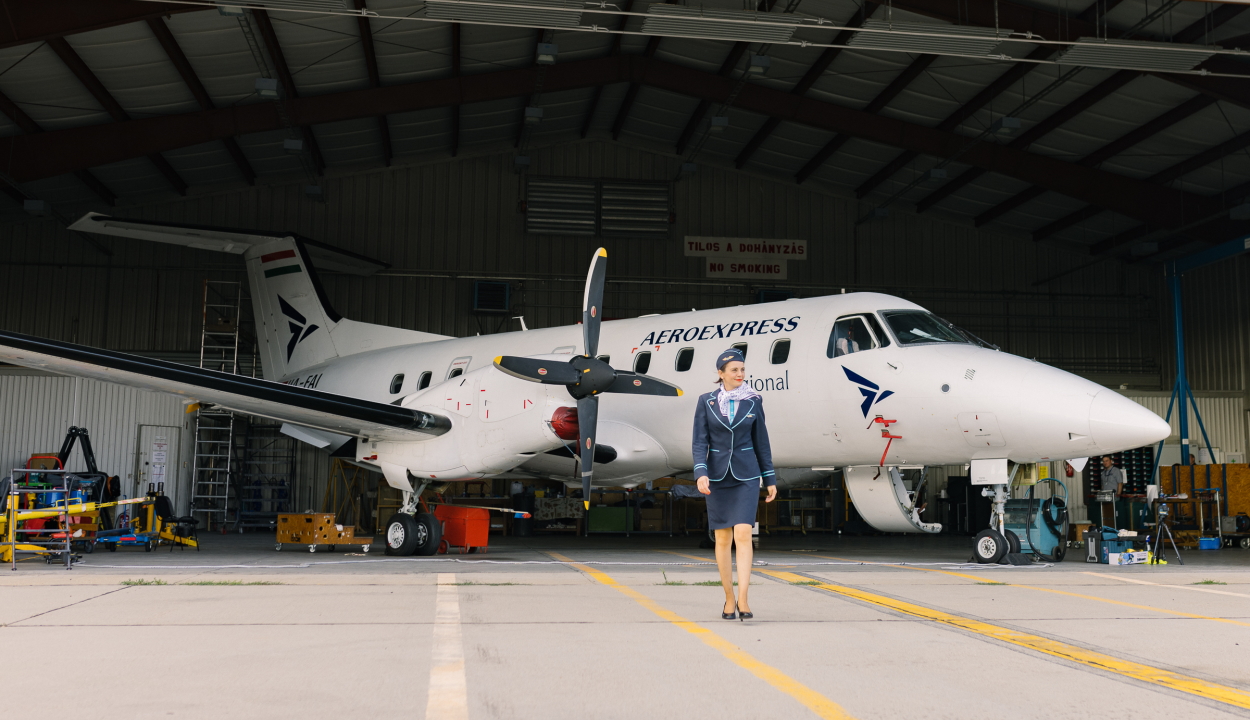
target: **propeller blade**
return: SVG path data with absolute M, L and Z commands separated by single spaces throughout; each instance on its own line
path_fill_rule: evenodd
M 683 391 L 677 386 L 650 376 L 626 371 L 616 371 L 616 376 L 612 384 L 603 392 L 623 393 L 675 397 L 683 396 Z
M 566 362 L 557 360 L 547 360 L 510 356 L 500 356 L 495 358 L 494 364 L 499 369 L 508 374 L 521 379 L 546 384 L 568 385 L 579 381 L 581 374 Z
M 593 258 L 587 277 L 584 296 L 582 321 L 583 327 L 584 351 L 586 356 L 593 357 L 597 355 L 600 332 L 600 325 L 606 269 L 606 261 L 607 253 L 604 248 L 599 248 Z
M 598 397 L 593 396 L 580 398 L 577 402 L 579 433 L 579 452 L 581 460 L 581 473 L 583 484 L 583 496 L 585 509 L 589 511 L 597 428 Z

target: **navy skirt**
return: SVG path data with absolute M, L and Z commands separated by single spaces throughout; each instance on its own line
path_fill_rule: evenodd
M 706 499 L 710 529 L 730 528 L 740 524 L 754 525 L 756 523 L 758 503 L 760 498 L 760 479 L 746 480 L 727 479 L 710 483 L 711 494 Z

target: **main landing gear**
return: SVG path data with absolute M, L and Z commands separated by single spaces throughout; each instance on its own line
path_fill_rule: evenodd
M 385 554 L 393 556 L 430 556 L 436 553 L 442 540 L 442 525 L 433 514 L 419 511 L 419 497 L 429 483 L 421 483 L 415 491 L 403 491 L 403 504 L 397 513 L 391 516 L 385 528 Z

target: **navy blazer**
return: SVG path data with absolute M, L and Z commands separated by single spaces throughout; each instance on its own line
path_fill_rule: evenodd
M 750 398 L 739 403 L 732 423 L 720 411 L 716 397 L 718 390 L 700 395 L 695 412 L 692 445 L 695 478 L 706 474 L 712 482 L 726 479 L 755 480 L 762 478 L 766 486 L 774 486 L 776 482 L 761 397 Z

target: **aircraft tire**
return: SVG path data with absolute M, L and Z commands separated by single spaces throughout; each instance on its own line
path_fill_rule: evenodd
M 974 555 L 977 562 L 984 564 L 998 564 L 1008 552 L 1008 544 L 1005 538 L 994 529 L 990 528 L 981 531 L 974 540 Z
M 413 553 L 419 556 L 428 556 L 436 554 L 442 540 L 442 523 L 431 513 L 418 513 L 415 517 L 416 526 L 415 531 L 416 544 Z
M 384 536 L 385 544 L 385 555 L 404 556 L 412 555 L 415 551 L 418 543 L 417 534 L 416 520 L 413 516 L 401 513 L 396 513 L 388 520 Z
M 1017 535 L 1011 530 L 1005 530 L 1006 539 L 1008 544 L 1008 553 L 1017 553 L 1017 554 L 1021 552 L 1021 544 Z

